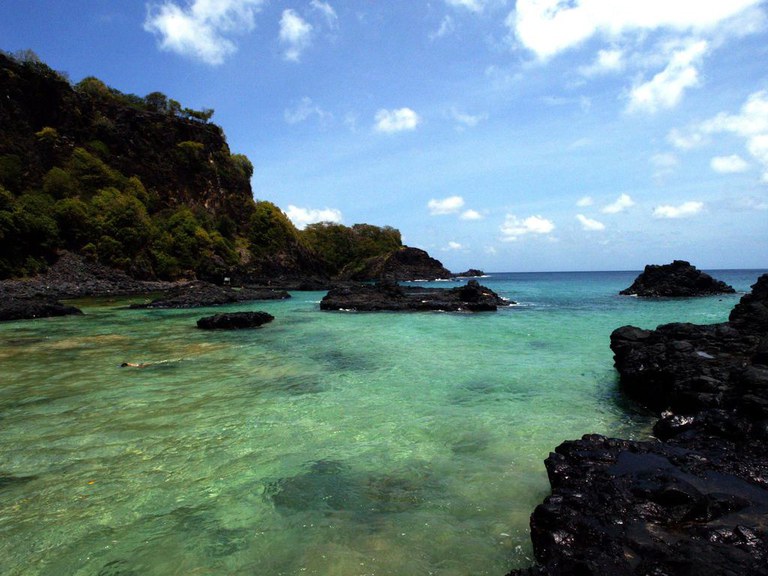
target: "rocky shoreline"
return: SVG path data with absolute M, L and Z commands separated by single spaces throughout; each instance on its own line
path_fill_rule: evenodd
M 627 326 L 615 330 L 610 340 L 623 388 L 627 395 L 662 413 L 654 428 L 655 441 L 637 442 L 591 435 L 561 444 L 545 462 L 553 493 L 535 510 L 531 518 L 531 536 L 538 565 L 530 569 L 514 571 L 512 575 L 645 575 L 649 574 L 768 575 L 768 455 L 764 449 L 768 438 L 768 275 L 763 275 L 734 309 L 728 322 L 707 326 L 671 323 L 650 331 Z

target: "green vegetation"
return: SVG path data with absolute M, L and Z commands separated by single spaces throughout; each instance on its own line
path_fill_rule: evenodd
M 300 232 L 273 203 L 253 200 L 249 182 L 255 167 L 245 155 L 231 153 L 220 128 L 209 123 L 214 110 L 195 111 L 157 91 L 143 98 L 119 92 L 91 76 L 72 86 L 65 76 L 48 68 L 29 50 L 11 57 L 0 53 L 0 78 L 8 96 L 0 99 L 0 237 L 0 278 L 31 275 L 43 271 L 63 248 L 144 279 L 171 279 L 193 275 L 214 280 L 237 273 L 244 279 L 272 274 L 300 275 L 307 272 L 332 276 L 349 264 L 400 248 L 401 240 L 398 230 L 361 224 L 350 227 L 328 223 L 315 224 Z

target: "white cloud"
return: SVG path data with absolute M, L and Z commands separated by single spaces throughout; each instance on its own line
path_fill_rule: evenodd
M 342 213 L 337 209 L 330 208 L 320 209 L 303 208 L 292 205 L 289 205 L 286 214 L 298 229 L 302 229 L 310 224 L 320 222 L 325 222 L 342 223 Z
M 284 117 L 287 123 L 292 124 L 296 124 L 304 121 L 314 115 L 323 123 L 332 119 L 332 114 L 324 110 L 318 106 L 308 97 L 304 97 L 298 105 L 293 109 L 286 109 L 284 112 Z
M 445 0 L 448 5 L 454 7 L 461 7 L 473 12 L 481 12 L 484 6 L 485 0 Z
M 459 218 L 463 220 L 474 221 L 483 219 L 482 214 L 477 211 L 472 209 L 468 209 L 461 214 Z
M 450 15 L 446 15 L 441 22 L 440 26 L 438 30 L 430 35 L 430 39 L 433 40 L 447 36 L 453 33 L 455 29 L 455 25 L 453 19 Z
M 763 90 L 750 95 L 738 114 L 721 113 L 684 131 L 678 130 L 671 131 L 668 138 L 672 144 L 682 149 L 686 149 L 706 143 L 712 134 L 729 133 L 745 138 L 747 151 L 763 166 L 762 180 L 768 184 L 768 91 Z
M 375 118 L 375 129 L 380 132 L 389 133 L 393 133 L 411 130 L 415 129 L 421 121 L 419 115 L 411 109 L 406 107 L 394 110 L 390 110 L 382 109 L 377 112 Z
M 311 0 L 310 6 L 321 13 L 325 17 L 327 25 L 332 29 L 338 28 L 338 16 L 333 7 L 329 3 L 318 0 Z
M 590 206 L 594 204 L 594 199 L 590 196 L 584 196 L 577 201 L 576 204 L 579 207 L 586 207 Z
M 724 174 L 738 173 L 745 172 L 749 167 L 748 163 L 738 155 L 732 155 L 728 156 L 723 156 L 713 157 L 710 162 L 711 168 L 716 172 Z
M 504 223 L 499 227 L 502 235 L 501 240 L 507 242 L 515 241 L 520 237 L 529 234 L 548 234 L 555 229 L 555 224 L 549 220 L 537 215 L 521 219 L 511 214 L 507 214 Z
M 577 214 L 576 217 L 582 225 L 582 229 L 588 231 L 600 231 L 605 229 L 605 225 L 597 220 L 591 219 L 581 214 Z
M 506 23 L 521 44 L 542 59 L 547 59 L 561 52 L 578 46 L 590 38 L 597 35 L 610 39 L 619 39 L 631 32 L 640 34 L 657 29 L 666 29 L 680 33 L 700 33 L 710 31 L 727 24 L 728 20 L 761 3 L 761 0 L 628 0 L 573 0 L 566 2 L 559 0 L 517 0 L 516 9 L 508 17 Z
M 656 74 L 651 80 L 633 87 L 630 92 L 627 110 L 631 112 L 647 112 L 654 113 L 661 109 L 667 109 L 675 107 L 680 101 L 686 89 L 698 86 L 699 82 L 699 73 L 697 67 L 709 48 L 706 41 L 701 40 L 696 42 L 692 42 L 687 46 L 673 53 L 667 66 L 664 70 Z
M 764 199 L 760 199 L 752 196 L 745 196 L 735 201 L 735 208 L 739 210 L 760 211 L 764 211 L 768 210 L 768 200 Z
M 460 196 L 453 196 L 442 199 L 431 199 L 428 203 L 428 208 L 431 215 L 445 215 L 459 212 L 465 203 L 464 199 Z
M 591 65 L 579 68 L 581 74 L 588 77 L 617 72 L 623 71 L 626 65 L 624 51 L 620 49 L 613 49 L 609 50 L 599 50 L 596 59 Z
M 679 159 L 675 154 L 671 153 L 654 154 L 650 159 L 651 164 L 655 167 L 654 176 L 657 178 L 661 178 L 669 174 L 673 173 L 679 164 Z
M 669 219 L 675 219 L 693 216 L 698 213 L 703 209 L 704 205 L 702 202 L 694 201 L 688 201 L 678 206 L 666 205 L 661 205 L 655 208 L 652 215 L 656 218 Z
M 618 199 L 614 202 L 606 206 L 602 210 L 602 212 L 608 214 L 614 214 L 619 213 L 634 205 L 635 203 L 628 194 L 621 194 Z
M 311 40 L 313 28 L 311 24 L 307 22 L 295 11 L 291 9 L 287 9 L 282 12 L 279 36 L 280 42 L 285 46 L 284 59 L 291 61 L 298 62 L 303 51 L 311 44 Z
M 471 128 L 488 119 L 488 115 L 486 114 L 471 115 L 460 112 L 453 107 L 450 111 L 450 117 L 458 123 L 460 128 Z
M 195 58 L 212 65 L 219 65 L 230 55 L 237 50 L 236 45 L 227 36 L 253 30 L 255 13 L 258 12 L 265 0 L 192 0 L 183 8 L 171 1 L 148 5 L 146 19 L 143 26 L 145 31 L 156 34 L 160 39 L 160 48 L 185 56 Z
M 462 250 L 463 248 L 462 244 L 459 243 L 454 241 L 450 241 L 445 249 L 445 250 L 449 250 L 454 251 Z

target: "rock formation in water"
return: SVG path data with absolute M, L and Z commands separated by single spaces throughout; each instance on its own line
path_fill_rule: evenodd
M 7 321 L 53 317 L 72 315 L 83 315 L 82 311 L 74 306 L 65 305 L 58 301 L 38 298 L 2 298 L 0 301 L 0 321 Z
M 512 304 L 488 288 L 480 285 L 476 280 L 470 280 L 466 285 L 448 289 L 413 286 L 402 286 L 392 281 L 382 281 L 375 285 L 363 284 L 336 288 L 328 292 L 319 305 L 322 310 L 377 311 L 467 311 L 471 312 L 496 311 L 499 306 L 507 306 Z
M 274 320 L 274 316 L 265 312 L 258 311 L 256 312 L 239 312 L 219 314 L 201 318 L 197 322 L 197 327 L 201 329 L 233 330 L 259 327 Z
M 638 276 L 630 287 L 621 291 L 621 295 L 634 295 L 644 297 L 689 297 L 706 296 L 736 292 L 732 287 L 699 270 L 686 261 L 676 260 L 669 264 L 663 265 L 647 265 L 642 273 Z
M 386 279 L 396 281 L 403 281 L 448 279 L 454 276 L 444 267 L 441 262 L 429 256 L 425 250 L 409 247 L 403 247 L 390 253 L 365 260 L 362 265 L 349 267 L 340 274 L 341 279 L 364 281 Z
M 651 331 L 630 327 L 617 328 L 610 338 L 623 388 L 629 396 L 662 413 L 653 430 L 658 441 L 636 442 L 591 435 L 564 443 L 545 461 L 553 493 L 534 511 L 531 519 L 532 539 L 539 566 L 514 574 L 589 575 L 705 574 L 710 575 L 768 575 L 768 425 L 768 275 L 763 275 L 734 309 L 728 322 L 709 326 L 670 323 Z
M 262 289 L 251 289 L 247 288 L 239 289 L 197 281 L 198 282 L 187 283 L 171 290 L 167 294 L 148 303 L 130 305 L 130 309 L 182 309 L 222 305 L 248 301 L 285 299 L 291 296 L 285 291 L 266 288 Z

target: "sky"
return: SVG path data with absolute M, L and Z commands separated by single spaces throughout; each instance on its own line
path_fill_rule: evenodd
M 300 228 L 316 220 L 398 227 L 406 244 L 424 249 L 456 272 L 472 267 L 493 271 L 633 270 L 682 258 L 701 268 L 768 268 L 768 6 L 765 0 L 170 0 L 146 1 L 82 0 L 3 0 L 0 4 L 0 49 L 10 52 L 31 48 L 50 67 L 68 74 L 73 83 L 92 75 L 121 91 L 142 96 L 157 90 L 193 109 L 212 108 L 233 152 L 247 155 L 254 165 L 253 197 L 276 203 Z

